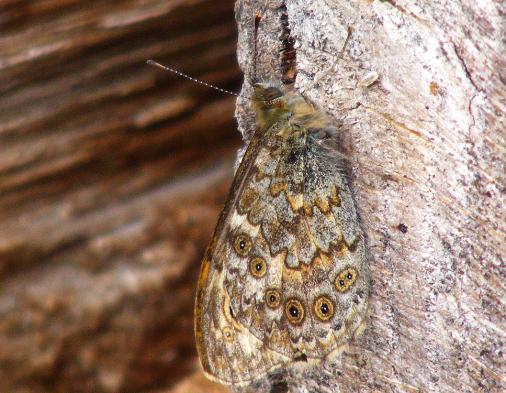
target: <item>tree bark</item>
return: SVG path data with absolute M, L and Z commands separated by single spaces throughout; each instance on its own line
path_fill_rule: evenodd
M 350 180 L 368 239 L 372 280 L 371 315 L 368 327 L 361 338 L 350 344 L 338 364 L 290 367 L 251 387 L 235 390 L 244 392 L 501 392 L 506 389 L 505 314 L 506 201 L 505 194 L 506 66 L 504 5 L 497 1 L 326 1 L 284 0 L 265 2 L 238 0 L 236 10 L 239 27 L 238 58 L 246 76 L 256 75 L 259 80 L 281 79 L 282 13 L 287 12 L 289 29 L 295 41 L 297 74 L 295 88 L 317 107 L 335 119 L 341 130 L 341 143 L 351 162 L 352 175 Z M 248 137 L 254 124 L 247 99 L 243 99 L 237 110 L 241 130 Z M 260 15 L 257 42 L 261 42 L 255 54 L 254 15 Z M 337 55 L 345 43 L 348 27 L 353 29 L 341 59 Z

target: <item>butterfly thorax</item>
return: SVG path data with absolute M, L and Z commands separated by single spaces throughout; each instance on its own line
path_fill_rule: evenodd
M 307 129 L 318 128 L 324 128 L 329 125 L 327 118 L 318 111 L 297 92 L 275 83 L 255 84 L 253 99 L 253 103 L 256 115 L 257 124 L 260 128 L 265 130 L 269 129 L 272 125 L 281 121 L 286 121 L 294 125 L 296 130 L 299 126 Z

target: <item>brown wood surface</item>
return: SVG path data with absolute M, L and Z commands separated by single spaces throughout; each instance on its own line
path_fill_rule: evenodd
M 197 0 L 97 1 L 54 0 L 22 1 L 0 1 L 0 392 L 141 392 L 170 387 L 197 368 L 192 329 L 193 296 L 200 260 L 227 192 L 239 139 L 233 115 L 234 99 L 144 64 L 147 59 L 155 59 L 202 79 L 237 91 L 242 77 L 235 61 L 236 35 L 232 1 Z

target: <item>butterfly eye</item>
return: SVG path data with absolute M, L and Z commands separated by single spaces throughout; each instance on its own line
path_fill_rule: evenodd
M 276 289 L 270 289 L 266 291 L 265 296 L 265 301 L 268 307 L 273 309 L 277 308 L 280 304 L 281 300 L 281 296 L 280 292 Z
M 301 323 L 303 321 L 304 317 L 304 309 L 300 301 L 296 299 L 291 299 L 286 302 L 285 307 L 285 313 L 290 323 L 297 325 Z
M 266 260 L 260 257 L 255 257 L 250 261 L 249 268 L 252 275 L 257 278 L 261 278 L 266 275 L 267 268 Z
M 264 101 L 270 105 L 283 96 L 283 92 L 277 87 L 271 87 L 273 86 L 266 88 L 261 90 L 261 96 L 263 101 Z
M 334 306 L 331 300 L 325 296 L 318 297 L 314 304 L 314 312 L 319 319 L 323 321 L 327 321 L 331 319 L 334 314 Z
M 234 243 L 234 247 L 236 252 L 241 256 L 246 256 L 250 252 L 252 245 L 252 243 L 248 235 L 242 234 L 240 234 L 235 238 Z
M 358 276 L 357 270 L 351 267 L 348 267 L 341 271 L 337 276 L 335 282 L 335 286 L 338 291 L 342 293 L 348 291 L 350 287 L 354 284 Z

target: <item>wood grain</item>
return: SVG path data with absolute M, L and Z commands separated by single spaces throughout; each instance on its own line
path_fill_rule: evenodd
M 219 86 L 237 91 L 242 76 L 234 61 L 239 28 L 238 54 L 244 74 L 251 77 L 255 63 L 262 79 L 280 79 L 280 5 L 287 4 L 287 24 L 295 39 L 297 74 L 296 87 L 306 98 L 334 118 L 342 131 L 341 142 L 352 166 L 351 182 L 369 243 L 372 286 L 370 323 L 363 336 L 349 347 L 338 364 L 313 367 L 298 364 L 242 390 L 255 393 L 362 392 L 503 392 L 506 388 L 505 318 L 506 200 L 506 116 L 504 6 L 493 0 L 433 2 L 410 1 L 236 1 L 234 22 L 233 1 L 177 0 L 142 1 L 8 0 L 0 4 L 0 392 L 174 392 L 227 391 L 205 381 L 198 371 L 192 332 L 193 293 L 201 257 L 228 189 L 239 140 L 233 115 L 233 99 L 144 65 L 149 57 Z M 238 122 L 246 139 L 254 126 L 248 98 L 243 97 L 237 108 Z M 258 52 L 253 49 L 254 16 L 261 15 Z M 342 59 L 337 59 L 349 26 L 354 29 Z M 374 71 L 379 79 L 368 87 L 360 82 Z
M 232 1 L 71 1 L 2 1 L 0 17 L 0 392 L 143 392 L 172 385 L 197 368 L 193 339 L 193 295 L 200 261 L 228 189 L 239 139 L 233 117 L 234 99 L 146 65 L 145 60 L 152 58 L 202 79 L 237 91 L 241 75 L 235 61 L 236 35 Z

